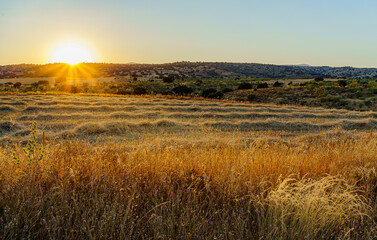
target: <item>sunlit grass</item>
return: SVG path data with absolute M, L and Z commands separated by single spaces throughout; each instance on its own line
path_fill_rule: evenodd
M 367 239 L 373 234 L 372 220 L 375 210 L 373 202 L 376 175 L 369 175 L 376 166 L 377 140 L 373 133 L 357 134 L 352 137 L 345 132 L 337 138 L 328 139 L 325 135 L 315 140 L 310 146 L 290 147 L 282 143 L 257 142 L 252 144 L 229 144 L 233 140 L 214 133 L 210 142 L 199 142 L 187 136 L 184 141 L 168 143 L 162 139 L 123 142 L 119 141 L 91 144 L 84 141 L 68 140 L 47 143 L 44 147 L 46 154 L 42 160 L 30 161 L 21 151 L 21 145 L 14 150 L 21 158 L 19 163 L 13 160 L 10 149 L 2 149 L 0 174 L 2 197 L 0 203 L 2 214 L 0 218 L 2 238 L 18 238 L 22 236 L 41 238 L 55 237 L 62 238 L 85 238 L 89 236 L 105 238 L 227 238 L 232 239 L 265 237 L 269 239 L 314 239 L 331 237 L 338 238 Z
M 32 238 L 115 239 L 373 239 L 376 233 L 375 229 L 377 174 L 377 133 L 372 130 L 375 123 L 373 112 L 365 113 L 286 106 L 254 105 L 215 101 L 199 101 L 191 99 L 168 99 L 107 96 L 37 95 L 2 95 L 0 130 L 2 144 L 0 150 L 0 239 Z M 39 132 L 30 131 L 33 121 L 38 121 Z M 301 125 L 308 127 L 299 131 Z

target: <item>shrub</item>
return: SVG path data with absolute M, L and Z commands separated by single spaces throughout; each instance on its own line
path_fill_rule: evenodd
M 71 85 L 71 88 L 70 86 L 69 92 L 74 93 L 80 93 L 81 91 L 81 86 L 75 85 Z
M 356 80 L 352 80 L 352 81 L 349 85 L 350 88 L 359 88 L 360 86 Z
M 319 82 L 324 81 L 324 78 L 322 77 L 317 77 L 313 80 L 316 82 Z
M 208 88 L 210 89 L 204 89 L 201 94 L 202 97 L 209 97 L 207 96 L 213 93 L 216 93 L 217 91 L 217 90 L 213 88 Z
M 118 89 L 117 92 L 117 94 L 124 95 L 129 95 L 133 93 L 129 90 L 122 88 L 123 89 Z
M 369 107 L 370 106 L 372 105 L 372 101 L 371 100 L 368 100 L 364 101 L 364 104 Z
M 371 88 L 367 91 L 371 94 L 377 94 L 377 88 Z
M 346 80 L 338 80 L 337 82 L 340 87 L 344 87 L 348 85 L 347 84 Z
M 43 149 L 42 145 L 37 142 L 37 126 L 36 122 L 33 122 L 33 127 L 31 131 L 32 136 L 32 140 L 28 140 L 26 147 L 22 149 L 23 154 L 26 159 L 28 165 L 30 165 L 42 160 L 44 158 L 45 152 L 44 147 Z M 15 152 L 12 153 L 14 159 L 18 165 L 21 164 L 21 157 Z M 44 134 L 43 132 L 42 144 L 44 144 Z
M 257 88 L 268 88 L 268 84 L 265 82 L 263 83 L 259 83 L 257 84 Z
M 48 86 L 49 85 L 49 81 L 45 80 L 41 80 L 36 83 L 39 85 Z
M 243 89 L 252 89 L 253 88 L 253 84 L 247 82 L 243 82 L 238 85 L 238 89 L 242 90 Z
M 180 85 L 175 87 L 171 90 L 176 94 L 181 95 L 187 95 L 192 93 L 193 91 L 193 89 L 184 85 Z
M 349 103 L 345 100 L 342 100 L 339 102 L 339 106 L 347 106 L 348 104 Z
M 273 85 L 273 87 L 282 87 L 284 84 L 278 81 L 276 81 Z
M 18 88 L 20 88 L 22 84 L 19 82 L 15 82 L 17 83 L 14 83 L 13 87 Z
M 369 81 L 367 85 L 368 88 L 377 88 L 377 83 L 374 81 Z
M 348 97 L 353 98 L 359 98 L 363 96 L 362 92 L 360 90 L 354 89 L 357 90 L 353 92 L 355 93 L 350 94 L 350 96 Z
M 33 87 L 29 86 L 24 89 L 25 92 L 29 92 L 33 91 Z
M 341 98 L 340 96 L 335 96 L 328 94 L 330 95 L 326 95 L 328 96 L 326 97 L 328 101 L 339 102 Z
M 255 93 L 251 93 L 247 95 L 248 102 L 249 100 L 250 102 L 256 99 L 256 94 Z
M 223 98 L 224 94 L 221 92 L 217 92 L 213 93 L 210 93 L 208 96 L 208 98 L 219 99 Z
M 55 80 L 55 85 L 59 85 L 57 84 L 62 83 L 66 81 L 66 77 L 56 77 Z
M 144 87 L 135 87 L 133 90 L 133 94 L 138 95 L 142 95 L 147 94 L 147 89 Z
M 279 105 L 286 104 L 286 101 L 283 99 L 278 99 L 276 103 L 277 104 Z
M 234 91 L 230 88 L 224 88 L 222 91 L 222 93 L 226 93 Z
M 173 76 L 166 76 L 168 77 L 163 77 L 162 81 L 165 83 L 171 83 L 175 81 L 173 80 L 175 80 Z

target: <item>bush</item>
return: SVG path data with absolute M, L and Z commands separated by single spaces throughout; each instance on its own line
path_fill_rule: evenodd
M 171 90 L 176 94 L 181 95 L 188 95 L 192 93 L 193 91 L 193 89 L 184 85 L 180 85 L 175 87 Z
M 234 91 L 230 88 L 224 88 L 222 91 L 222 93 L 226 93 Z
M 338 80 L 337 82 L 340 87 L 344 87 L 348 85 L 347 84 L 346 80 Z
M 268 84 L 265 82 L 263 83 L 258 83 L 257 88 L 268 88 Z
M 352 98 L 359 98 L 363 96 L 363 93 L 359 90 L 358 90 L 352 94 Z
M 18 88 L 20 88 L 22 84 L 19 82 L 15 82 L 17 83 L 14 83 L 13 87 Z
M 281 87 L 285 84 L 278 81 L 276 81 L 273 85 L 273 87 Z
M 49 81 L 45 80 L 41 80 L 37 82 L 38 85 L 42 85 L 47 86 L 49 85 Z
M 175 80 L 173 76 L 169 76 L 167 77 L 163 77 L 162 81 L 165 83 L 171 83 L 175 81 L 173 80 Z
M 335 96 L 328 94 L 330 95 L 326 95 L 328 96 L 326 97 L 328 101 L 339 102 L 341 98 L 340 96 Z
M 285 104 L 286 104 L 286 101 L 282 99 L 278 99 L 280 100 L 277 100 L 276 104 L 280 105 Z
M 135 87 L 133 90 L 133 94 L 138 95 L 142 95 L 147 94 L 147 89 L 144 87 Z
M 62 83 L 66 81 L 67 80 L 66 77 L 56 77 L 55 80 L 55 85 L 59 85 L 57 84 Z
M 122 89 L 118 89 L 117 92 L 117 94 L 124 95 L 130 95 L 133 93 L 131 91 L 123 88 Z
M 369 94 L 377 94 L 377 88 L 371 88 L 369 89 L 368 90 Z
M 256 98 L 256 94 L 255 93 L 251 93 L 247 95 L 248 102 L 249 100 L 250 102 L 255 100 Z
M 345 100 L 341 100 L 338 105 L 341 106 L 347 106 L 348 104 L 349 103 Z
M 369 81 L 367 85 L 368 88 L 377 88 L 377 84 L 376 81 Z
M 217 91 L 217 90 L 213 88 L 208 88 L 210 89 L 204 89 L 201 94 L 202 97 L 208 97 L 210 94 L 218 92 Z
M 75 85 L 71 85 L 69 91 L 71 93 L 80 93 L 81 91 L 81 86 Z
M 324 81 L 324 78 L 322 77 L 317 77 L 313 80 L 316 82 L 319 82 Z
M 210 93 L 208 96 L 208 98 L 219 99 L 223 98 L 224 94 L 221 92 L 217 92 L 213 93 Z
M 349 87 L 355 89 L 356 88 L 360 88 L 360 87 L 359 83 L 355 80 L 351 80 L 353 81 L 349 84 Z
M 370 106 L 372 105 L 372 101 L 371 100 L 368 100 L 364 101 L 364 104 L 369 107 Z
M 254 86 L 250 83 L 246 82 L 243 82 L 238 85 L 238 89 L 242 90 L 243 89 L 252 89 L 253 87 Z

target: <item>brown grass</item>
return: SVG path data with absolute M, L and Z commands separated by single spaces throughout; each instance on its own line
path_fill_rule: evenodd
M 4 128 L 3 138 L 13 138 L 0 148 L 0 238 L 5 239 L 181 239 L 373 239 L 376 235 L 375 219 L 377 207 L 375 203 L 377 184 L 377 135 L 368 124 L 370 113 L 361 113 L 352 120 L 346 120 L 349 112 L 340 111 L 331 113 L 338 116 L 334 121 L 363 121 L 367 123 L 356 130 L 345 130 L 342 125 L 334 129 L 319 128 L 301 132 L 296 129 L 275 130 L 270 121 L 263 131 L 245 131 L 233 127 L 228 131 L 202 126 L 207 122 L 217 123 L 215 119 L 186 118 L 165 119 L 158 116 L 139 118 L 132 122 L 112 119 L 111 112 L 102 112 L 110 117 L 98 121 L 94 118 L 56 121 L 42 120 L 39 129 L 45 131 L 46 135 L 56 133 L 58 124 L 62 124 L 61 130 L 67 131 L 63 139 L 52 137 L 40 140 L 42 131 L 37 134 L 34 152 L 29 156 L 22 151 L 26 147 L 17 141 L 30 139 L 30 135 L 20 137 L 11 130 Z M 26 131 L 30 128 L 30 119 L 11 122 L 23 116 L 24 106 L 20 105 L 16 113 L 11 113 L 3 118 L 5 128 L 14 125 Z M 232 105 L 221 105 L 215 108 L 243 108 L 246 114 L 252 113 L 254 107 Z M 194 102 L 185 107 L 204 109 L 208 107 Z M 313 109 L 311 114 L 328 115 L 325 110 Z M 173 104 L 175 100 L 163 100 L 162 103 Z M 42 148 L 45 152 L 41 160 L 36 160 L 42 155 Z M 282 111 L 289 111 L 288 107 L 281 107 Z M 97 103 L 102 99 L 90 99 Z M 67 113 L 51 112 L 51 115 Z M 134 99 L 123 99 L 129 101 L 139 102 Z M 179 111 L 183 112 L 185 108 L 181 106 Z M 234 124 L 231 118 L 228 124 Z M 301 109 L 308 112 L 312 109 Z M 74 100 L 70 98 L 60 100 Z

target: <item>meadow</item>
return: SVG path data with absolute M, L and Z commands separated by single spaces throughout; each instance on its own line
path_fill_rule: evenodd
M 233 102 L 229 101 L 139 96 L 91 96 L 68 94 L 1 94 L 0 102 L 0 239 L 58 239 L 62 238 L 81 239 L 375 239 L 377 232 L 377 170 L 377 113 L 283 105 Z

